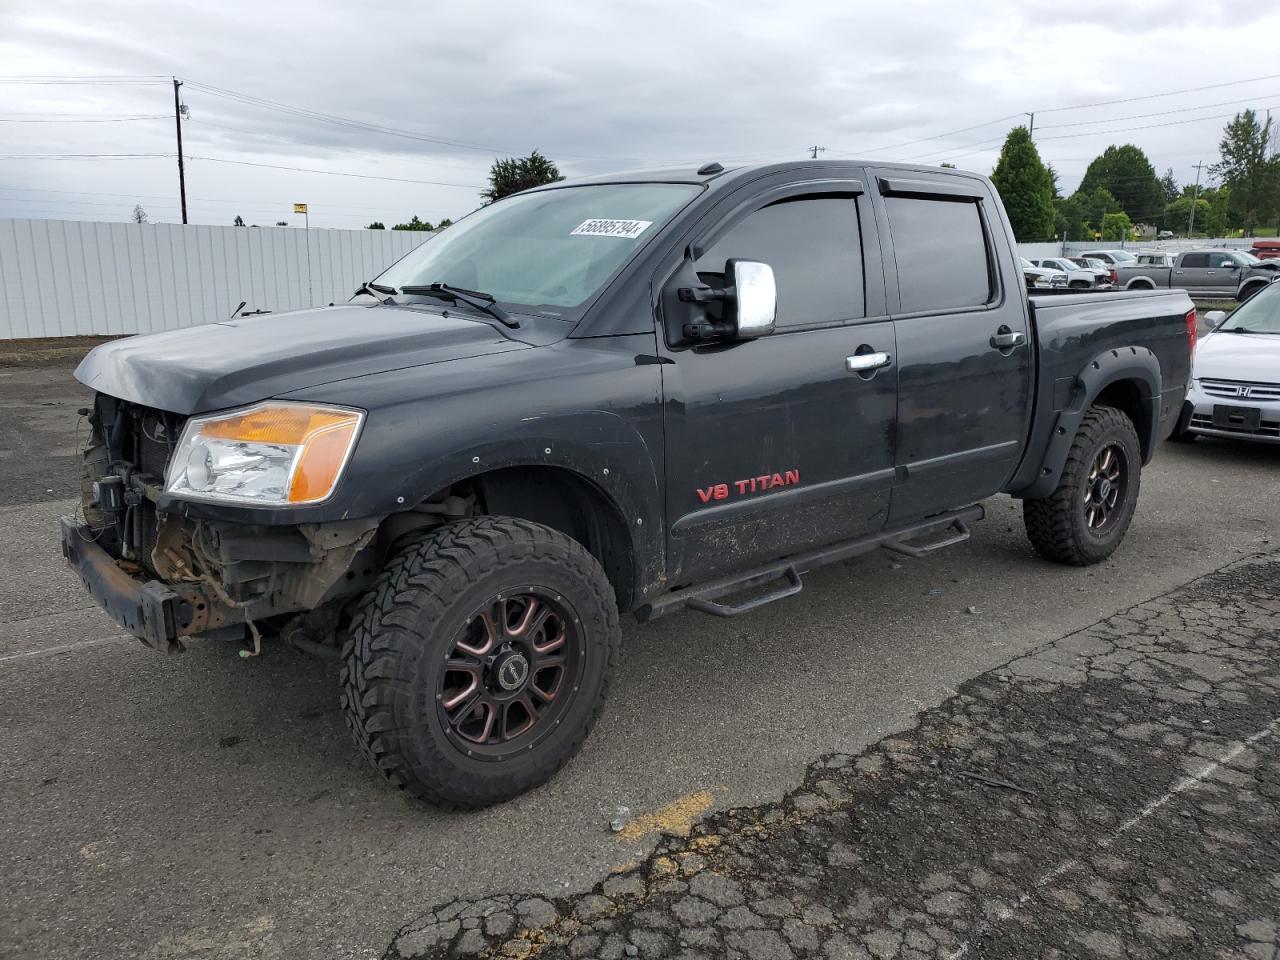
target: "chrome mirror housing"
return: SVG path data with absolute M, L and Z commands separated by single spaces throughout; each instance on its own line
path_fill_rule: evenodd
M 767 264 L 751 260 L 729 259 L 725 267 L 725 277 L 731 281 L 735 291 L 736 309 L 735 333 L 737 337 L 747 339 L 763 336 L 772 333 L 775 327 L 777 303 L 776 281 L 772 268 Z

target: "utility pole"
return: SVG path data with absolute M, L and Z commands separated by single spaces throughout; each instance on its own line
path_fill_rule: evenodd
M 1195 167 L 1197 173 L 1193 195 L 1193 201 L 1189 215 L 1188 238 L 1193 233 L 1195 213 L 1198 200 L 1198 191 L 1202 166 L 1203 168 L 1204 164 L 1202 161 L 1197 163 Z
M 1028 112 L 1024 114 L 1029 117 L 1029 137 L 1033 139 L 1034 131 L 1034 124 L 1035 112 Z
M 179 177 L 182 221 L 184 225 L 188 223 L 185 180 L 182 133 L 182 123 L 180 97 L 179 91 L 182 83 L 173 77 L 177 150 L 177 158 Z
M 808 148 L 811 152 L 811 158 L 815 160 L 818 158 L 818 153 L 827 151 L 825 147 L 815 145 Z

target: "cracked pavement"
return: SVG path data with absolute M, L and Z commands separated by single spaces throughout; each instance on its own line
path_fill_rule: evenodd
M 1276 960 L 1280 935 L 1280 557 L 1245 560 L 1064 637 L 962 685 L 956 695 L 922 715 L 914 729 L 882 740 L 860 755 L 832 754 L 810 765 L 803 784 L 780 803 L 727 810 L 695 826 L 687 837 L 667 836 L 639 866 L 604 878 L 585 894 L 557 899 L 516 894 L 446 902 L 403 927 L 383 955 L 389 960 L 478 956 L 520 958 L 640 957 L 867 960 L 946 958 L 1204 957 Z

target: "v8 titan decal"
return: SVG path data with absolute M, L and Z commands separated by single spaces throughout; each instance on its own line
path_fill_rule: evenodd
M 699 501 L 704 504 L 714 501 L 723 501 L 732 497 L 758 493 L 778 487 L 799 484 L 800 474 L 798 469 L 789 469 L 782 473 L 773 473 L 727 483 L 719 483 L 703 488 L 696 488 Z

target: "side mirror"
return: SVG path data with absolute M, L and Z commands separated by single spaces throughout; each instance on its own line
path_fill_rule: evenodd
M 702 316 L 682 325 L 682 337 L 687 340 L 752 339 L 772 333 L 775 327 L 777 298 L 775 278 L 771 267 L 765 263 L 742 259 L 728 259 L 724 267 L 725 288 L 701 286 L 679 287 L 676 291 L 678 300 L 685 303 L 700 304 L 721 303 L 720 320 L 715 320 Z
M 1205 313 L 1204 318 L 1206 323 L 1210 325 L 1211 329 L 1215 329 L 1225 321 L 1227 317 L 1226 312 L 1221 310 L 1212 310 Z
M 776 282 L 772 268 L 767 264 L 758 261 L 731 259 L 726 262 L 725 276 L 732 281 L 736 293 L 735 332 L 737 337 L 746 339 L 758 337 L 772 333 L 775 328 L 777 300 Z

